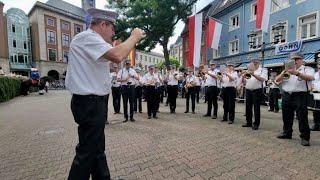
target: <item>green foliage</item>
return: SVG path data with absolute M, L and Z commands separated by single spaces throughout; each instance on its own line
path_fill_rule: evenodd
M 142 28 L 146 33 L 147 37 L 138 44 L 137 49 L 148 51 L 152 50 L 156 45 L 158 43 L 163 47 L 165 60 L 169 62 L 169 55 L 167 46 L 170 38 L 173 34 L 174 29 L 179 20 L 186 20 L 188 16 L 192 13 L 193 4 L 197 2 L 197 0 L 108 0 L 108 8 L 114 9 L 121 15 L 117 23 L 117 34 L 116 38 L 123 40 L 129 37 L 131 30 L 136 27 Z
M 20 95 L 20 91 L 21 79 L 5 77 L 0 77 L 0 102 L 4 102 L 9 100 L 15 97 Z
M 167 64 L 165 63 L 167 62 L 163 61 L 157 64 L 157 67 L 159 67 L 159 69 L 163 69 L 168 65 L 170 64 L 171 65 L 175 65 L 175 66 L 177 70 L 180 66 L 180 62 L 176 59 L 178 58 L 172 57 L 169 58 L 169 63 Z

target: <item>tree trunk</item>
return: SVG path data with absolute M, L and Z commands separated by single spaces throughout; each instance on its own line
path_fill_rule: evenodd
M 163 45 L 162 43 L 164 55 L 165 60 L 165 64 L 166 68 L 170 65 L 169 56 L 169 51 L 167 47 L 169 38 L 164 38 Z

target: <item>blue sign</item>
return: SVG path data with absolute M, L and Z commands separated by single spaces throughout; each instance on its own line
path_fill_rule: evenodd
M 286 43 L 282 44 L 279 44 L 275 46 L 275 54 L 277 55 L 286 54 L 294 52 L 298 52 L 301 51 L 302 47 L 302 41 L 295 41 L 293 42 Z

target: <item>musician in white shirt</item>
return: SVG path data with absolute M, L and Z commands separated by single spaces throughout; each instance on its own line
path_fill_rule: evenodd
M 114 70 L 111 74 L 112 80 L 112 94 L 113 100 L 114 114 L 118 114 L 120 113 L 121 99 L 121 90 L 120 88 L 121 84 L 118 80 L 117 82 L 117 74 L 119 70 L 117 64 L 114 64 L 113 69 Z
M 193 73 L 193 70 L 191 69 L 189 69 L 187 75 L 185 79 L 185 87 L 184 87 L 186 90 L 186 109 L 185 113 L 188 113 L 189 111 L 190 98 L 191 98 L 192 108 L 192 113 L 195 114 L 195 94 L 196 78 Z
M 314 93 L 320 93 L 320 65 L 318 60 L 317 71 L 314 76 L 315 80 L 314 78 L 312 89 Z M 310 129 L 313 131 L 320 131 L 320 110 L 314 110 L 313 112 L 314 124 L 312 128 Z M 313 106 L 317 109 L 320 109 L 320 100 L 314 100 L 315 104 L 315 106 Z
M 263 84 L 267 79 L 267 69 L 261 67 L 260 60 L 261 59 L 252 59 L 252 61 L 248 66 L 248 74 L 250 74 L 250 78 L 248 79 L 243 78 L 246 84 L 246 124 L 242 125 L 242 127 L 252 127 L 253 130 L 257 130 L 259 129 L 260 121 L 260 108 L 261 100 L 263 92 Z M 254 110 L 254 120 L 255 120 L 252 124 L 252 118 L 253 116 L 252 111 L 252 107 Z
M 141 73 L 141 69 L 142 68 L 139 67 L 135 68 L 136 74 L 137 72 L 137 77 L 139 78 L 135 79 L 135 93 L 134 106 L 134 110 L 135 114 L 137 112 L 142 113 L 142 84 L 140 80 L 142 77 Z
M 284 125 L 283 126 L 283 132 L 277 136 L 280 139 L 291 139 L 293 130 L 292 127 L 295 114 L 295 111 L 298 117 L 301 142 L 301 145 L 306 146 L 310 146 L 309 139 L 310 141 L 310 130 L 308 122 L 308 115 L 307 102 L 308 92 L 311 88 L 311 83 L 314 79 L 314 70 L 311 68 L 303 65 L 303 54 L 298 52 L 290 54 L 290 59 L 295 62 L 293 67 L 289 67 L 276 77 L 275 81 L 278 83 L 282 83 L 282 87 L 283 91 L 282 96 L 282 116 Z M 284 77 L 286 73 L 290 73 L 290 77 L 286 79 Z
M 151 119 L 152 116 L 155 119 L 157 119 L 157 97 L 156 86 L 158 86 L 160 82 L 159 78 L 158 77 L 155 73 L 155 69 L 154 65 L 150 65 L 148 68 L 149 72 L 143 76 L 146 93 L 145 92 L 147 103 L 147 109 L 148 119 Z
M 208 86 L 207 89 L 206 93 L 207 99 L 207 113 L 203 116 L 206 117 L 210 117 L 212 114 L 212 119 L 216 119 L 217 117 L 218 105 L 217 101 L 218 91 L 217 84 L 218 78 L 217 73 L 219 72 L 216 68 L 216 62 L 213 60 L 211 60 L 210 63 L 210 69 L 206 74 L 206 85 Z M 212 104 L 213 106 L 213 112 L 211 112 L 212 110 Z
M 228 63 L 227 66 L 227 68 L 225 72 L 222 72 L 222 77 L 221 81 L 222 85 L 222 95 L 223 103 L 224 113 L 222 121 L 228 121 L 229 124 L 233 124 L 235 116 L 235 107 L 236 89 L 237 77 L 237 73 L 238 72 L 234 71 L 234 64 L 232 63 Z
M 124 112 L 124 116 L 125 120 L 123 121 L 124 123 L 128 121 L 128 103 L 129 101 L 130 111 L 130 121 L 134 122 L 136 120 L 133 118 L 134 110 L 134 103 L 135 87 L 136 79 L 138 79 L 138 77 L 136 72 L 132 67 L 131 69 L 131 64 L 130 60 L 126 60 L 125 63 L 125 67 L 120 70 L 117 75 L 117 78 L 118 80 L 121 84 L 121 92 L 123 100 Z
M 175 66 L 174 65 L 170 65 L 170 70 L 169 70 L 166 78 L 167 84 L 168 97 L 168 102 L 170 109 L 170 113 L 175 113 L 176 105 L 176 100 L 178 93 L 178 81 L 180 77 L 179 78 L 179 73 L 175 70 Z

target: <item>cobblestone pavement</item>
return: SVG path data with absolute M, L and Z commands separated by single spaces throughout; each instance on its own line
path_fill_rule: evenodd
M 206 109 L 205 103 L 196 104 L 196 114 L 184 114 L 184 100 L 179 98 L 178 103 L 177 114 L 173 115 L 169 113 L 168 107 L 161 105 L 159 119 L 148 120 L 146 114 L 146 105 L 142 106 L 144 113 L 135 115 L 136 123 L 122 123 L 123 115 L 113 115 L 113 109 L 109 102 L 109 119 L 111 123 L 105 129 L 108 162 L 111 173 L 113 179 L 145 179 L 149 180 L 160 179 L 245 179 L 320 179 L 320 132 L 312 132 L 311 137 L 311 147 L 302 147 L 299 143 L 298 129 L 296 121 L 293 140 L 280 140 L 275 137 L 282 129 L 281 113 L 276 114 L 268 112 L 266 107 L 262 107 L 262 121 L 260 131 L 255 131 L 240 126 L 244 121 L 244 104 L 237 104 L 235 124 L 229 125 L 220 121 L 202 117 Z M 19 97 L 0 105 L 0 180 L 22 179 L 31 180 L 46 179 L 55 180 L 66 179 L 75 152 L 74 150 L 77 140 L 77 128 L 70 111 L 70 94 L 65 91 L 52 91 L 42 97 L 35 94 L 26 97 Z M 222 107 L 219 103 L 219 119 L 222 115 Z

